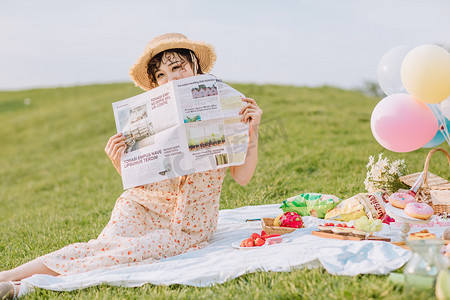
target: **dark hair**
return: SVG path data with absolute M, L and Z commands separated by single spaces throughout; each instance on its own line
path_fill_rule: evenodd
M 184 62 L 188 62 L 194 70 L 194 63 L 192 59 L 191 52 L 195 57 L 198 63 L 198 58 L 195 55 L 195 53 L 190 50 L 181 48 L 175 48 L 177 49 L 172 49 L 161 52 L 151 58 L 147 65 L 147 73 L 150 79 L 153 83 L 157 85 L 157 80 L 155 76 L 156 71 L 158 70 L 161 64 L 162 59 L 165 54 L 175 54 L 181 58 Z M 197 62 L 197 74 L 203 74 L 200 66 Z

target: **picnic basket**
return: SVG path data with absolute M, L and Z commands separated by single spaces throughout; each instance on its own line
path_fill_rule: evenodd
M 450 182 L 447 180 L 432 173 L 428 172 L 430 162 L 432 155 L 438 151 L 443 152 L 446 156 L 450 166 L 450 155 L 445 149 L 441 148 L 433 148 L 428 154 L 425 161 L 424 168 L 423 172 L 416 173 L 407 175 L 400 177 L 401 181 L 412 187 L 423 173 L 423 183 L 417 191 L 416 196 L 416 200 L 419 202 L 423 202 L 429 204 L 434 210 L 434 214 L 446 213 L 450 213 L 450 198 L 445 196 L 445 199 L 435 199 L 432 195 L 440 192 L 445 193 L 450 195 Z
M 274 222 L 275 218 L 263 218 L 261 219 L 262 225 L 262 229 L 268 234 L 278 234 L 283 235 L 283 234 L 292 232 L 296 230 L 296 228 L 274 226 Z

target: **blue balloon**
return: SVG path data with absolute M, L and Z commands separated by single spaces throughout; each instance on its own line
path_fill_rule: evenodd
M 435 110 L 432 109 L 433 113 L 437 119 L 439 124 L 439 129 L 433 139 L 429 141 L 426 145 L 423 146 L 423 148 L 432 148 L 438 146 L 444 142 L 445 141 L 445 137 L 442 132 L 441 130 L 442 124 L 443 126 L 442 122 L 439 121 L 440 118 L 436 117 L 436 113 Z M 448 119 L 441 114 L 441 117 L 444 117 L 446 122 L 447 130 L 449 130 L 450 132 L 450 123 L 449 119 Z M 427 106 L 429 106 L 431 108 L 430 106 L 434 104 L 427 104 Z M 439 113 L 441 112 L 439 111 L 438 111 Z

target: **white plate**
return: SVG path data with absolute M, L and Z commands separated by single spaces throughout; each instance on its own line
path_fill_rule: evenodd
M 267 244 L 267 241 L 263 246 L 245 247 L 240 247 L 240 243 L 241 241 L 237 242 L 234 242 L 231 244 L 233 248 L 244 250 L 255 249 L 267 247 L 272 246 Z M 282 242 L 280 243 L 273 244 L 273 245 L 280 244 L 285 243 L 289 241 L 289 239 L 287 238 L 282 237 Z
M 428 223 L 432 220 L 433 216 L 426 220 L 414 218 L 407 215 L 406 214 L 403 209 L 401 209 L 394 207 L 390 204 L 389 203 L 385 205 L 385 209 L 388 215 L 392 217 L 397 221 L 411 223 L 413 224 Z

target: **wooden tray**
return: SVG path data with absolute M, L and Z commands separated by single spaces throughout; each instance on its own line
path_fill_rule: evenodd
M 351 240 L 358 241 L 365 240 L 365 239 L 353 236 L 347 236 L 338 234 L 322 232 L 320 231 L 312 231 L 311 235 L 315 235 L 320 237 L 327 238 L 343 240 Z M 382 237 L 376 236 L 369 236 L 368 240 L 375 241 L 384 241 L 389 242 L 392 240 L 389 238 Z

